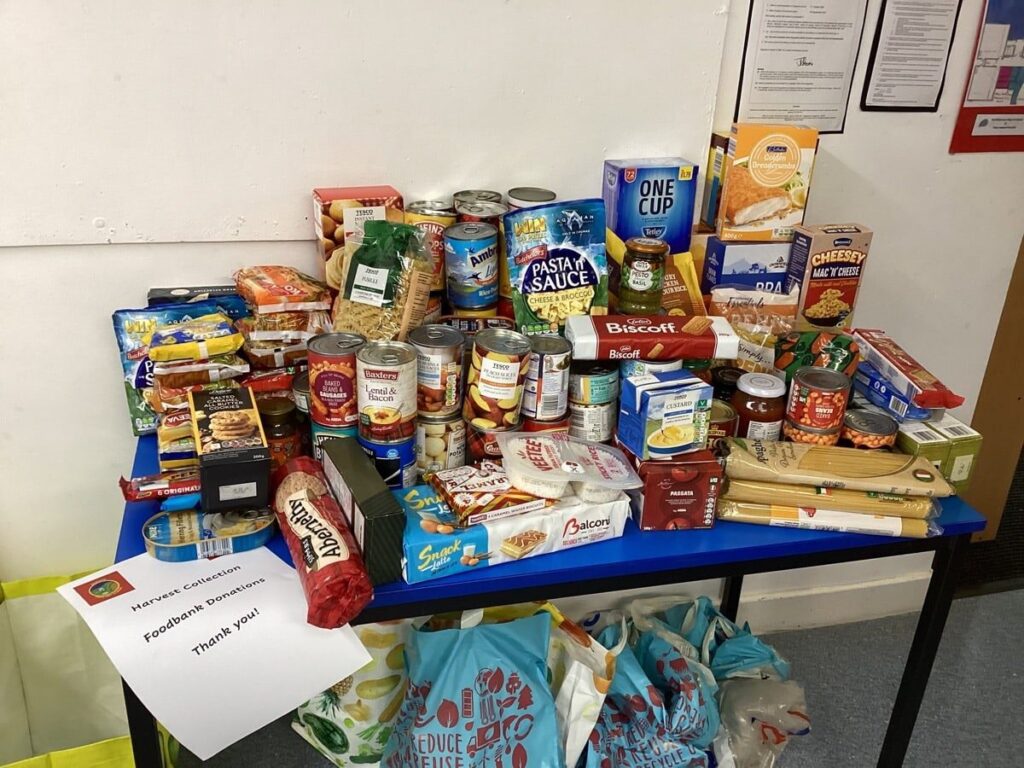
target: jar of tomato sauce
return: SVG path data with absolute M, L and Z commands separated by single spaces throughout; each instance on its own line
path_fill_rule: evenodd
M 786 410 L 785 396 L 787 391 L 784 382 L 772 375 L 763 373 L 746 373 L 739 377 L 731 403 L 738 416 L 738 437 L 775 441 L 779 440 Z

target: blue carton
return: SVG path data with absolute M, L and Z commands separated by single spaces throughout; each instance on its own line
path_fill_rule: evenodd
M 725 242 L 717 237 L 708 237 L 701 283 L 701 292 L 708 295 L 715 286 L 739 286 L 782 294 L 790 260 L 791 243 L 761 243 Z
M 648 237 L 662 239 L 669 244 L 671 254 L 689 251 L 699 166 L 682 158 L 667 158 L 606 160 L 604 166 L 603 198 L 605 206 L 607 227 L 624 241 L 632 237 Z
M 619 443 L 640 460 L 671 458 L 676 455 L 704 449 L 707 440 L 713 391 L 711 386 L 687 370 L 681 370 L 626 377 L 621 384 L 619 417 L 617 434 Z

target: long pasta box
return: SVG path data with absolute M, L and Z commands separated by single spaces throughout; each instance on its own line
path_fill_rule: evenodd
M 611 539 L 621 536 L 630 510 L 629 499 L 623 492 L 617 500 L 604 503 L 583 503 L 575 496 L 565 497 L 548 509 L 490 521 L 464 528 L 455 527 L 456 518 L 438 492 L 430 485 L 421 485 L 395 491 L 394 496 L 405 512 L 406 524 L 403 541 L 403 577 L 410 584 L 474 571 L 478 569 L 517 561 Z
M 721 199 L 716 224 L 718 237 L 723 240 L 742 240 L 758 242 L 787 242 L 792 240 L 795 226 L 802 223 L 817 146 L 818 131 L 804 126 L 736 123 L 732 129 L 723 172 Z

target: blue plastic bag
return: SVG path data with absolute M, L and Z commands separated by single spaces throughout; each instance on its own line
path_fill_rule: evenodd
M 554 700 L 547 682 L 547 660 L 552 618 L 546 613 L 499 624 L 484 624 L 466 629 L 413 630 L 405 647 L 409 686 L 381 763 L 381 768 L 405 768 L 412 765 L 463 766 L 469 768 L 564 768 L 565 762 L 557 726 Z
M 691 670 L 677 653 L 674 657 L 684 663 L 665 669 L 665 679 L 669 687 L 677 686 L 667 699 L 649 677 L 632 649 L 622 641 L 625 630 L 623 622 L 608 625 L 600 634 L 597 640 L 608 649 L 619 648 L 614 675 L 600 715 L 585 752 L 579 763 L 579 768 L 645 768 L 652 765 L 679 768 L 708 768 L 707 755 L 690 741 L 693 734 L 702 732 L 707 727 L 705 705 L 706 701 L 698 686 L 694 684 Z M 714 726 L 717 731 L 717 713 Z

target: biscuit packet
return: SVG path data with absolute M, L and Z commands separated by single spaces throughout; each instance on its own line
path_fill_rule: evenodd
M 338 283 L 341 287 L 333 308 L 333 330 L 359 333 L 369 340 L 404 340 L 409 331 L 423 324 L 433 276 L 433 267 L 424 247 L 422 233 L 414 226 L 383 221 L 366 221 L 361 238 L 357 235 L 346 239 L 345 256 Z

